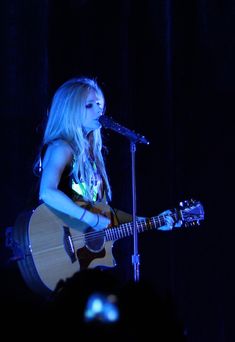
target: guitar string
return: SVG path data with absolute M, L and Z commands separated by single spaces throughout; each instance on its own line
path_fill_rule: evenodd
M 115 226 L 98 231 L 94 231 L 86 233 L 83 233 L 82 236 L 78 237 L 73 237 L 72 241 L 77 242 L 75 241 L 84 240 L 88 242 L 94 240 L 98 237 L 102 236 L 107 238 L 112 237 L 110 240 L 120 238 L 117 234 L 119 231 L 119 235 L 121 234 L 121 238 L 122 237 L 128 236 L 133 234 L 133 222 L 128 222 L 121 225 L 115 227 Z M 150 219 L 139 220 L 135 221 L 137 222 L 137 227 L 138 233 L 141 228 L 153 229 L 161 227 L 166 222 L 165 219 L 165 215 L 159 215 L 159 216 L 148 218 Z M 176 213 L 172 212 L 171 216 L 176 219 Z M 61 244 L 57 246 L 53 247 L 56 248 L 65 247 Z M 109 236 L 104 232 L 110 232 Z M 153 225 L 148 226 L 149 224 L 150 223 Z M 129 234 L 125 235 L 127 232 Z
M 84 233 L 83 235 L 78 237 L 74 237 L 73 239 L 74 243 L 76 241 L 83 240 L 90 241 L 94 240 L 99 237 L 106 236 L 105 231 L 110 231 L 114 236 L 117 235 L 117 232 L 126 234 L 125 233 L 125 229 L 126 229 L 131 232 L 132 235 L 133 231 L 133 222 L 129 222 L 129 223 L 122 224 L 121 226 L 114 226 L 109 228 L 105 228 L 104 230 L 88 232 L 89 233 Z M 154 225 L 157 223 L 161 224 L 157 227 L 160 227 L 164 222 L 165 224 L 165 217 L 166 216 L 162 215 L 160 216 L 151 218 L 148 220 L 138 220 L 137 223 L 137 229 L 145 228 L 142 226 L 148 227 L 148 223 L 150 222 L 154 224 Z
M 73 239 L 74 243 L 76 241 L 82 240 L 89 241 L 95 240 L 96 238 L 104 236 L 105 237 L 110 237 L 104 232 L 110 232 L 110 234 L 108 234 L 114 238 L 117 237 L 117 240 L 120 236 L 117 235 L 124 235 L 124 238 L 126 233 L 129 233 L 129 235 L 133 235 L 133 222 L 128 222 L 119 226 L 115 226 L 98 231 L 94 231 L 86 233 L 83 233 L 83 235 L 78 237 L 74 237 Z M 166 223 L 166 218 L 169 214 L 165 215 L 161 215 L 147 219 L 141 220 L 137 220 L 137 230 L 144 229 L 142 228 L 147 228 L 151 229 L 154 228 L 158 228 L 162 226 Z M 171 215 L 175 220 L 176 218 L 176 213 L 172 212 Z M 148 227 L 149 222 L 150 223 L 151 223 L 153 227 Z
M 124 228 L 122 227 L 130 225 L 128 232 L 128 233 L 131 232 L 131 236 L 133 232 L 133 222 L 128 222 L 116 227 L 115 226 L 98 231 L 94 231 L 86 233 L 83 233 L 82 236 L 72 238 L 72 242 L 80 241 L 84 240 L 86 242 L 90 242 L 95 240 L 100 237 L 109 237 L 105 234 L 105 230 L 114 232 L 113 233 L 113 240 L 117 240 L 120 236 L 117 236 L 117 230 L 121 233 L 125 233 Z M 141 228 L 143 228 L 144 223 L 145 227 L 151 229 L 152 227 L 148 227 L 149 222 L 150 224 L 151 222 L 153 227 L 154 224 L 154 228 L 162 226 L 165 221 L 165 216 L 163 215 L 159 215 L 161 216 L 154 217 L 144 220 L 138 220 L 137 223 L 137 230 Z M 56 246 L 53 246 L 53 249 L 58 248 L 64 248 L 64 244 L 60 244 Z M 46 250 L 42 250 L 41 253 L 45 251 Z M 127 226 L 126 229 L 128 229 Z M 51 247 L 50 250 L 52 249 Z
M 128 222 L 117 226 L 109 227 L 99 231 L 95 231 L 84 233 L 78 237 L 74 236 L 72 239 L 73 242 L 84 240 L 87 242 L 94 240 L 102 236 L 108 238 L 108 241 L 116 240 L 120 238 L 128 236 L 133 234 L 133 222 Z M 143 232 L 145 228 L 150 229 L 154 229 L 163 226 L 163 223 L 167 223 L 164 218 L 170 214 L 156 216 L 141 220 L 137 220 L 137 229 L 139 233 L 141 228 Z M 194 216 L 197 216 L 197 221 L 205 218 L 201 211 L 196 215 L 194 212 Z M 176 212 L 173 212 L 169 215 L 175 219 L 177 219 L 177 215 Z M 63 243 L 58 245 L 53 247 L 55 248 L 64 247 Z M 181 220 L 185 221 L 185 218 L 181 218 Z M 111 234 L 107 234 L 108 231 Z

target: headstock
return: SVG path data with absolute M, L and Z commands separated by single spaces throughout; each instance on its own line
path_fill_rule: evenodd
M 189 199 L 191 200 L 187 200 L 180 202 L 179 206 L 179 210 L 180 218 L 182 222 L 183 225 L 187 227 L 188 226 L 199 225 L 201 220 L 204 220 L 204 210 L 203 206 L 200 201 L 195 200 L 193 199 Z

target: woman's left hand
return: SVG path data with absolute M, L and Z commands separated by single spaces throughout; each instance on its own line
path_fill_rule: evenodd
M 182 221 L 180 220 L 176 222 L 172 216 L 172 212 L 171 210 L 167 210 L 163 212 L 159 215 L 163 215 L 165 219 L 165 225 L 160 227 L 159 230 L 166 231 L 172 230 L 175 227 L 180 227 L 182 225 Z

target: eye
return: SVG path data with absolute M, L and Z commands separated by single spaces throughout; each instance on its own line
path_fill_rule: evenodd
M 88 108 L 92 108 L 93 106 L 93 104 L 91 103 L 88 104 L 87 103 L 85 107 Z

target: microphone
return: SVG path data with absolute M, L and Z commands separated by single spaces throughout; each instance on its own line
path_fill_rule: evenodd
M 101 115 L 99 118 L 99 122 L 101 123 L 102 127 L 110 129 L 120 134 L 125 136 L 131 140 L 133 142 L 137 142 L 149 145 L 149 141 L 147 141 L 145 137 L 140 135 L 141 134 L 136 133 L 114 121 L 113 119 L 105 115 Z

